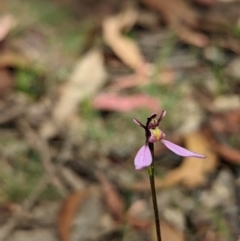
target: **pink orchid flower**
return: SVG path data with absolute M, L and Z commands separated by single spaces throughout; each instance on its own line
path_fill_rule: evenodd
M 158 127 L 161 121 L 164 117 L 166 114 L 166 110 L 163 110 L 158 119 L 156 119 L 157 115 L 158 114 L 152 114 L 147 120 L 147 121 L 146 125 L 144 125 L 139 121 L 137 119 L 133 119 L 136 124 L 140 126 L 145 130 L 146 140 L 146 144 L 140 148 L 134 160 L 135 169 L 139 170 L 140 169 L 150 166 L 152 162 L 152 155 L 151 151 L 149 147 L 149 143 L 152 143 L 160 141 L 169 149 L 173 152 L 180 156 L 202 158 L 202 159 L 206 158 L 206 156 L 190 151 L 169 141 L 164 139 L 165 138 L 165 134 Z

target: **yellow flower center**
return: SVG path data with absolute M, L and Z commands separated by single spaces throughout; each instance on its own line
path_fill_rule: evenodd
M 163 132 L 158 128 L 153 128 L 155 129 L 150 129 L 151 135 L 150 139 L 152 142 L 156 142 L 161 140 L 163 136 Z

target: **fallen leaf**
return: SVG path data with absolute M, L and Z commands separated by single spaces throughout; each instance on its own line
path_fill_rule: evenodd
M 240 164 L 240 151 L 237 149 L 235 149 L 227 145 L 216 143 L 218 142 L 212 142 L 212 147 L 216 152 L 217 153 L 221 156 L 227 161 L 231 163 L 238 164 Z
M 3 16 L 0 20 L 0 41 L 2 41 L 8 34 L 16 25 L 16 21 L 13 17 L 13 16 L 10 15 L 7 15 Z
M 107 207 L 109 211 L 112 215 L 116 221 L 122 221 L 123 219 L 125 206 L 123 198 L 121 196 L 114 185 L 111 183 L 109 181 L 102 173 L 98 172 L 97 171 L 96 175 L 101 185 L 103 194 L 103 198 Z
M 210 119 L 209 124 L 209 128 L 205 130 L 205 133 L 211 141 L 212 148 L 221 156 L 227 161 L 231 163 L 240 164 L 240 151 L 238 150 L 239 144 L 239 138 L 240 129 L 239 125 L 240 119 L 240 113 L 239 109 L 238 109 L 231 111 L 233 110 L 218 113 L 214 114 Z M 232 147 L 230 143 L 234 143 Z
M 204 234 L 201 240 L 204 241 L 227 241 L 226 237 L 224 237 L 223 233 L 220 232 L 222 231 L 218 231 L 218 233 L 216 230 L 210 229 L 205 230 L 207 229 L 203 230 Z
M 137 24 L 144 27 L 148 29 L 156 29 L 159 25 L 159 18 L 155 12 L 143 10 L 139 10 L 138 18 L 137 20 Z
M 138 11 L 131 6 L 124 11 L 114 16 L 107 17 L 103 22 L 103 31 L 104 39 L 106 43 L 121 60 L 128 66 L 133 69 L 138 71 L 144 64 L 144 59 L 136 43 L 125 36 L 121 33 L 124 29 L 132 27 L 136 23 L 138 16 Z
M 143 75 L 140 76 L 135 74 L 133 75 L 131 75 L 120 77 L 114 80 L 114 81 L 110 86 L 109 88 L 112 90 L 117 91 L 125 89 L 134 87 L 136 86 L 145 85 L 149 83 L 149 77 L 143 78 L 142 79 Z M 174 82 L 176 78 L 177 72 L 170 68 L 168 68 L 161 70 L 161 72 L 159 74 L 159 78 L 157 78 L 156 82 L 165 85 L 172 85 Z M 153 72 L 153 68 L 149 65 L 149 69 L 148 71 L 151 76 L 151 72 Z
M 77 62 L 72 74 L 69 78 L 68 82 L 62 87 L 62 93 L 53 110 L 51 120 L 43 124 L 40 131 L 41 135 L 45 138 L 49 138 L 55 135 L 59 129 L 63 128 L 70 119 L 76 112 L 79 104 L 83 99 L 92 95 L 96 93 L 106 80 L 107 74 L 104 66 L 102 53 L 99 50 L 95 49 L 90 51 Z
M 161 236 L 163 241 L 183 241 L 185 240 L 184 233 L 180 230 L 177 229 L 173 226 L 169 224 L 162 220 L 160 222 Z M 150 240 L 155 241 L 157 241 L 156 233 L 155 228 L 155 224 L 153 221 L 150 234 Z
M 142 230 L 148 228 L 150 224 L 150 221 L 149 208 L 145 200 L 137 200 L 130 206 L 127 212 L 126 219 L 128 224 L 133 227 Z
M 233 37 L 229 35 L 225 35 L 221 38 L 220 39 L 218 35 L 214 37 L 213 35 L 212 40 L 212 44 L 213 42 L 215 46 L 223 48 L 228 49 L 239 55 L 240 53 L 240 43 L 239 38 Z
M 75 218 L 74 223 L 72 230 L 71 240 L 97 240 L 102 234 L 114 229 L 117 225 L 112 218 L 106 211 L 103 204 L 101 188 L 98 186 L 92 185 L 88 187 L 89 194 L 86 200 L 82 205 Z
M 72 224 L 74 220 L 77 210 L 80 206 L 81 204 L 86 198 L 89 194 L 89 190 L 81 190 L 83 191 L 79 191 L 75 192 L 68 197 L 63 204 L 59 212 L 58 217 L 57 224 L 58 222 L 58 227 L 60 235 L 62 241 L 70 241 L 71 229 Z
M 0 67 L 3 68 L 11 67 L 12 68 L 19 68 L 28 69 L 32 67 L 31 62 L 21 55 L 16 53 L 10 52 L 2 52 L 0 56 Z
M 198 20 L 198 15 L 194 9 L 187 2 L 183 0 L 160 0 L 162 1 L 154 0 L 143 0 L 143 3 L 157 11 L 161 12 L 166 22 L 172 27 L 173 31 L 177 34 L 179 38 L 188 43 L 195 45 L 199 47 L 203 47 L 207 45 L 209 41 L 207 37 L 199 32 L 198 32 L 193 28 L 199 27 Z
M 131 111 L 138 108 L 146 108 L 152 110 L 150 111 L 156 112 L 160 109 L 161 109 L 159 102 L 154 98 L 147 95 L 139 94 L 140 95 L 123 96 L 116 94 L 110 94 L 106 93 L 95 97 L 92 104 L 94 108 L 98 109 L 99 110 L 104 110 L 113 111 L 126 112 Z
M 69 116 L 75 112 L 79 103 L 82 99 L 94 94 L 103 84 L 106 79 L 107 75 L 104 66 L 102 53 L 98 50 L 92 50 L 83 57 L 76 65 L 70 77 L 68 82 L 62 87 L 63 91 L 61 95 L 60 99 L 54 110 L 53 114 L 53 118 L 59 123 L 64 122 Z
M 218 113 L 217 113 L 210 117 L 209 122 L 211 130 L 215 133 L 227 134 L 232 133 L 232 134 L 236 134 L 240 132 L 240 125 L 239 127 L 240 119 L 240 109 L 238 109 L 231 111 L 231 110 Z M 231 128 L 228 127 L 231 126 Z
M 207 182 L 207 174 L 212 172 L 217 168 L 218 159 L 216 153 L 212 150 L 211 145 L 207 139 L 203 134 L 204 133 L 200 132 L 191 133 L 185 137 L 186 148 L 195 152 L 200 153 L 207 156 L 207 159 L 197 159 L 192 157 L 188 157 L 184 158 L 183 163 L 177 168 L 169 172 L 163 180 L 156 179 L 156 187 L 160 187 L 173 186 L 178 184 L 182 184 L 188 188 L 194 188 L 203 185 Z

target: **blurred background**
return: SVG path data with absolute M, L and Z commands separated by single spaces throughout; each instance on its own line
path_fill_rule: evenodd
M 208 159 L 182 158 L 167 150 L 160 142 L 155 144 L 156 186 L 163 241 L 231 241 L 240 239 L 240 18 L 240 2 L 236 0 L 134 0 L 129 1 L 93 0 L 12 0 L 1 1 L 0 8 L 0 227 L 0 241 L 106 241 L 156 241 L 155 230 L 147 170 L 136 171 L 132 162 L 138 150 L 145 142 L 144 131 L 132 122 L 134 117 L 144 123 L 153 112 L 160 114 L 164 108 L 168 113 L 159 127 L 166 133 L 166 139 L 193 151 L 206 155 Z

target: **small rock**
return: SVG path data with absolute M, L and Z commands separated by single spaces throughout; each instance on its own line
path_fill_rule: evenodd
M 204 55 L 207 60 L 215 64 L 222 65 L 226 64 L 227 60 L 227 59 L 224 53 L 218 48 L 214 46 L 209 46 L 204 49 Z
M 237 80 L 240 80 L 240 57 L 238 57 L 236 58 L 228 64 L 229 65 L 225 68 L 225 72 L 228 76 L 233 78 Z
M 180 230 L 184 230 L 186 226 L 185 224 L 185 220 L 183 211 L 178 208 L 169 207 L 163 210 L 163 215 L 164 219 L 174 226 L 178 228 Z
M 219 174 L 214 183 L 211 189 L 207 191 L 203 191 L 201 195 L 200 196 L 200 201 L 202 202 L 203 206 L 210 208 L 222 207 L 226 207 L 233 206 L 235 201 L 234 195 L 234 179 L 232 175 L 229 170 L 222 170 Z
M 185 134 L 193 132 L 197 130 L 202 123 L 204 119 L 204 115 L 202 110 L 197 101 L 192 98 L 188 98 L 188 97 L 183 100 L 181 104 L 182 105 L 181 109 L 181 113 L 177 113 L 179 114 L 179 120 L 181 117 L 182 123 L 182 124 L 180 128 L 179 128 L 177 132 L 181 134 Z

